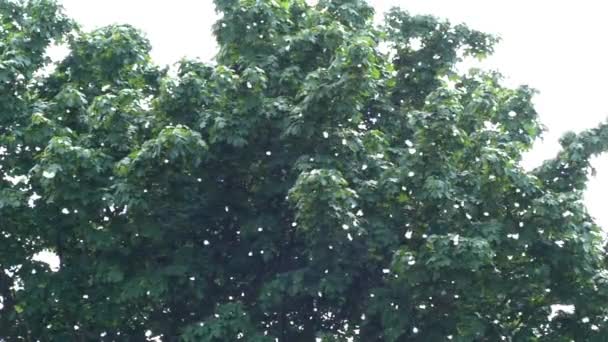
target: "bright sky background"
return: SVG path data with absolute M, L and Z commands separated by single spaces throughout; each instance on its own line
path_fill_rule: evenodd
M 503 38 L 494 55 L 481 65 L 485 68 L 499 70 L 507 77 L 510 85 L 528 84 L 541 92 L 534 101 L 542 120 L 549 130 L 525 160 L 526 167 L 532 167 L 555 155 L 559 148 L 557 140 L 566 130 L 578 131 L 595 126 L 608 117 L 608 65 L 608 46 L 606 42 L 608 22 L 605 18 L 608 6 L 604 1 L 590 0 L 535 1 L 527 0 L 493 1 L 479 0 L 368 0 L 381 13 L 393 6 L 399 6 L 415 14 L 430 14 L 445 18 L 455 23 L 466 23 L 473 28 L 499 35 Z M 216 17 L 212 0 L 61 0 L 68 13 L 87 29 L 114 23 L 129 23 L 143 30 L 152 42 L 154 60 L 160 64 L 172 64 L 182 57 L 198 57 L 209 61 L 215 53 L 216 46 L 210 28 Z M 608 153 L 593 161 L 599 175 L 591 180 L 586 196 L 586 202 L 591 213 L 604 228 L 608 231 L 608 210 L 603 210 L 603 191 L 608 191 Z

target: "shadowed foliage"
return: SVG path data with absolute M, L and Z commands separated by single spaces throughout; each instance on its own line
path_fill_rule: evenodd
M 563 151 L 531 173 L 520 166 L 521 156 L 543 132 L 531 102 L 535 91 L 528 87 L 506 88 L 498 73 L 475 70 L 458 74 L 454 65 L 466 57 L 483 58 L 492 53 L 496 37 L 429 16 L 415 16 L 397 8 L 387 12 L 381 26 L 373 25 L 374 10 L 364 0 L 321 0 L 312 7 L 303 0 L 214 0 L 222 16 L 213 28 L 220 48 L 214 63 L 180 60 L 175 76 L 151 62 L 149 41 L 131 25 L 115 25 L 83 33 L 52 0 L 0 0 L 0 271 L 0 341 L 142 341 L 160 335 L 163 341 L 304 341 L 605 341 L 607 334 L 608 271 L 601 231 L 581 203 L 592 156 L 608 151 L 608 124 L 562 138 Z M 69 55 L 53 65 L 44 54 L 49 45 L 66 43 Z M 58 271 L 34 256 L 45 250 L 61 260 Z M 575 306 L 574 312 L 548 316 L 556 304 Z

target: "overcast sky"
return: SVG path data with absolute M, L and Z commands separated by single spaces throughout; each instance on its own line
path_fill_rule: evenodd
M 502 40 L 494 55 L 481 65 L 485 68 L 498 70 L 508 77 L 510 85 L 527 84 L 539 90 L 535 103 L 542 120 L 549 130 L 525 160 L 526 167 L 532 167 L 553 156 L 558 150 L 557 138 L 567 130 L 577 131 L 593 127 L 608 117 L 608 88 L 605 83 L 608 78 L 608 45 L 606 41 L 608 22 L 605 18 L 607 4 L 602 1 L 592 0 L 535 1 L 527 0 L 493 1 L 478 0 L 369 0 L 379 14 L 394 6 L 399 6 L 415 14 L 432 14 L 457 23 L 465 22 L 473 28 L 500 35 Z M 212 0 L 62 0 L 67 13 L 87 29 L 114 23 L 129 23 L 143 30 L 152 42 L 154 60 L 160 64 L 172 64 L 182 57 L 198 57 L 210 61 L 216 50 L 215 41 L 211 34 L 211 27 L 216 17 Z M 603 210 L 603 191 L 608 191 L 608 153 L 593 161 L 599 175 L 591 180 L 585 198 L 591 213 L 604 228 L 608 230 L 608 210 Z

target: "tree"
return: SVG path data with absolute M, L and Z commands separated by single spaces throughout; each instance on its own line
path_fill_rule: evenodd
M 585 132 L 564 135 L 560 154 L 529 173 L 520 166 L 521 156 L 543 132 L 531 102 L 535 91 L 528 87 L 506 88 L 498 73 L 475 70 L 459 75 L 454 65 L 466 56 L 482 58 L 491 53 L 498 38 L 429 16 L 413 16 L 397 8 L 387 13 L 381 26 L 372 24 L 373 9 L 362 0 L 321 0 L 312 7 L 303 0 L 215 0 L 222 17 L 213 27 L 220 49 L 214 64 L 182 59 L 175 76 L 151 62 L 149 42 L 133 26 L 117 25 L 83 33 L 52 0 L 0 0 L 0 234 L 0 270 L 0 341 L 139 341 L 162 335 L 162 341 L 446 341 L 603 341 L 607 333 L 608 270 L 602 233 L 581 203 L 592 156 L 608 150 L 608 122 Z M 68 44 L 70 54 L 50 67 L 44 51 L 53 42 Z M 42 251 L 53 251 L 61 261 L 58 272 L 33 256 Z M 574 313 L 562 312 L 548 319 L 552 305 L 574 305 Z

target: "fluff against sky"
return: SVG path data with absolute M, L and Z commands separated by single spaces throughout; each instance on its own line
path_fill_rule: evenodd
M 608 88 L 605 83 L 608 78 L 608 47 L 605 43 L 608 25 L 605 15 L 608 4 L 595 0 L 532 1 L 528 0 L 495 1 L 473 0 L 368 0 L 376 9 L 378 16 L 391 7 L 399 6 L 415 14 L 430 14 L 447 19 L 454 23 L 464 22 L 473 28 L 500 35 L 502 39 L 494 55 L 480 65 L 485 68 L 498 70 L 506 76 L 509 85 L 527 84 L 539 90 L 535 103 L 542 120 L 548 129 L 544 137 L 525 158 L 524 165 L 530 168 L 555 155 L 559 149 L 557 139 L 567 130 L 580 131 L 594 126 L 608 118 Z M 160 64 L 171 64 L 183 57 L 197 57 L 210 61 L 217 49 L 211 33 L 211 26 L 217 17 L 211 0 L 61 0 L 68 14 L 87 29 L 115 23 L 129 23 L 144 31 L 152 43 L 154 60 Z M 592 161 L 599 174 L 589 182 L 585 198 L 590 212 L 604 228 L 608 230 L 608 210 L 603 210 L 604 191 L 608 192 L 608 153 Z

